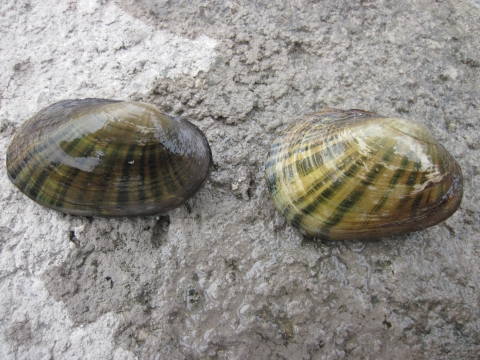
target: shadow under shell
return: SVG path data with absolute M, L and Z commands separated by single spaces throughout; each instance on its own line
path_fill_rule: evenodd
M 182 119 L 174 119 L 160 112 L 155 106 L 142 103 L 101 99 L 62 100 L 40 111 L 22 125 L 7 151 L 7 172 L 12 183 L 31 199 L 42 205 L 65 213 L 108 217 L 150 215 L 166 212 L 181 205 L 201 188 L 211 172 L 212 156 L 208 142 L 203 133 L 194 125 Z

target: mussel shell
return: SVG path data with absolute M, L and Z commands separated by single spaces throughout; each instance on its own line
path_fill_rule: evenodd
M 8 175 L 13 184 L 29 197 L 40 204 L 65 213 L 109 217 L 147 215 L 165 212 L 181 205 L 203 185 L 211 172 L 212 158 L 210 147 L 204 135 L 197 127 L 185 120 L 172 118 L 162 113 L 154 106 L 142 103 L 100 99 L 84 99 L 60 101 L 40 111 L 25 123 L 21 127 L 7 150 L 7 167 Z
M 409 120 L 383 117 L 374 113 L 358 110 L 343 110 L 329 109 L 299 119 L 272 143 L 265 165 L 268 188 L 276 207 L 287 219 L 290 224 L 310 235 L 333 240 L 375 238 L 419 230 L 436 224 L 446 219 L 454 213 L 460 204 L 463 193 L 463 181 L 460 167 L 450 154 L 436 141 L 424 126 Z

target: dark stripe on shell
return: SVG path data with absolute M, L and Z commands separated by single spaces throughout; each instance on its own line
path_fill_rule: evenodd
M 333 215 L 327 219 L 324 225 L 325 228 L 330 228 L 336 225 L 343 217 L 345 212 L 347 212 L 360 200 L 360 196 L 364 194 L 366 187 L 370 185 L 380 174 L 380 170 L 384 169 L 383 165 L 377 164 L 376 168 L 370 171 L 366 176 L 367 180 L 361 180 L 363 187 L 358 187 L 352 192 L 340 204 Z M 304 218 L 317 212 L 319 207 L 331 200 L 347 183 L 344 179 L 340 178 L 335 181 L 309 204 L 303 208 L 299 208 L 292 220 L 297 227 L 301 228 Z M 367 157 L 363 156 L 360 161 L 358 160 L 347 169 L 344 173 L 346 179 L 353 179 L 361 168 Z M 392 151 L 388 151 L 381 160 L 388 161 L 393 154 Z M 386 140 L 381 140 L 377 149 L 382 149 L 382 145 L 386 144 Z M 332 171 L 330 175 L 336 174 L 336 171 Z M 373 154 L 369 156 L 376 156 L 377 152 Z
M 313 214 L 317 211 L 319 207 L 331 200 L 336 193 L 346 185 L 346 182 L 342 179 L 337 179 L 328 188 L 323 191 L 311 202 L 302 208 L 298 208 L 297 212 L 291 221 L 294 226 L 300 227 L 303 220 L 305 216 L 309 216 Z M 354 177 L 360 168 L 360 167 L 357 163 L 353 163 L 347 171 L 348 173 L 348 177 Z M 313 193 L 320 188 L 320 183 L 323 185 L 325 183 L 325 179 L 322 182 L 318 182 L 313 188 Z M 293 203 L 296 205 L 302 204 L 299 198 Z
M 367 180 L 362 180 L 361 182 L 363 186 L 356 189 L 351 192 L 341 203 L 337 208 L 334 214 L 327 219 L 325 223 L 325 227 L 331 228 L 338 224 L 343 217 L 344 217 L 345 213 L 350 211 L 357 202 L 361 200 L 366 191 L 368 186 L 371 185 L 384 169 L 383 165 L 377 164 L 376 168 L 367 174 Z
M 134 178 L 135 173 L 132 174 L 132 169 L 130 168 L 134 165 L 135 157 L 135 152 L 138 151 L 139 146 L 134 141 L 129 147 L 126 154 L 122 154 L 122 171 L 117 190 L 117 205 L 122 206 L 130 201 L 134 202 L 136 199 L 132 198 L 137 194 L 133 194 L 129 187 L 136 188 L 136 184 L 132 184 L 132 177 Z M 133 160 L 133 164 L 129 163 Z
M 55 206 L 62 207 L 66 194 L 78 175 L 82 171 L 78 168 L 68 168 L 60 164 L 57 168 L 56 171 L 62 172 L 64 180 L 60 182 L 55 186 L 56 190 L 52 195 L 48 202 Z M 85 157 L 89 157 L 93 153 L 96 144 L 90 143 L 86 149 L 84 148 L 87 144 L 84 139 L 78 137 L 68 143 L 66 147 L 62 149 L 68 156 L 72 153 L 81 153 Z M 50 180 L 48 186 L 52 186 Z M 57 144 L 53 145 L 57 147 Z M 43 191 L 43 187 L 41 190 Z

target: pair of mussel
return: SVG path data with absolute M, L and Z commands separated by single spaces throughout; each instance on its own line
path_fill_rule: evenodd
M 437 224 L 452 215 L 459 206 L 463 194 L 461 169 L 450 154 L 438 143 L 423 126 L 408 120 L 381 117 L 374 113 L 357 110 L 345 111 L 330 109 L 301 118 L 284 132 L 272 143 L 265 166 L 268 189 L 277 209 L 283 214 L 291 225 L 310 235 L 337 240 L 379 237 L 419 230 Z M 202 187 L 212 170 L 212 154 L 205 136 L 197 127 L 187 121 L 170 117 L 149 104 L 98 99 L 60 101 L 40 111 L 21 127 L 7 151 L 7 169 L 10 180 L 26 195 L 40 204 L 65 213 L 108 217 L 150 215 L 168 211 L 183 204 Z

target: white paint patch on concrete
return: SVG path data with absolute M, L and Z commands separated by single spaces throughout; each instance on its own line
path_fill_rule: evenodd
M 43 282 L 36 277 L 27 277 L 21 272 L 7 280 L 0 283 L 0 291 L 4 294 L 0 299 L 0 317 L 8 322 L 8 326 L 4 327 L 0 333 L 0 338 L 2 359 L 64 358 L 77 359 L 107 359 L 111 358 L 134 359 L 134 354 L 127 350 L 121 349 L 116 349 L 112 337 L 118 326 L 121 316 L 110 313 L 99 318 L 96 322 L 84 325 L 74 325 L 69 318 L 66 310 L 62 303 L 54 301 L 44 286 Z M 22 340 L 23 344 L 16 348 L 11 348 L 8 344 L 8 340 Z M 13 307 L 9 306 L 15 298 L 17 306 Z
M 43 1 L 17 2 L 11 1 L 0 9 L 8 15 L 3 18 L 2 51 L 9 54 L 0 61 L 0 118 L 20 123 L 41 108 L 61 99 L 93 97 L 124 99 L 136 93 L 148 93 L 159 78 L 174 78 L 180 75 L 195 76 L 201 71 L 206 72 L 214 60 L 217 41 L 204 35 L 193 40 L 177 36 L 167 31 L 159 30 L 129 15 L 112 2 L 104 3 L 99 0 L 82 0 L 75 3 L 62 2 L 54 6 Z
M 479 9 L 480 9 L 480 0 L 466 0 L 469 2 L 473 5 Z

